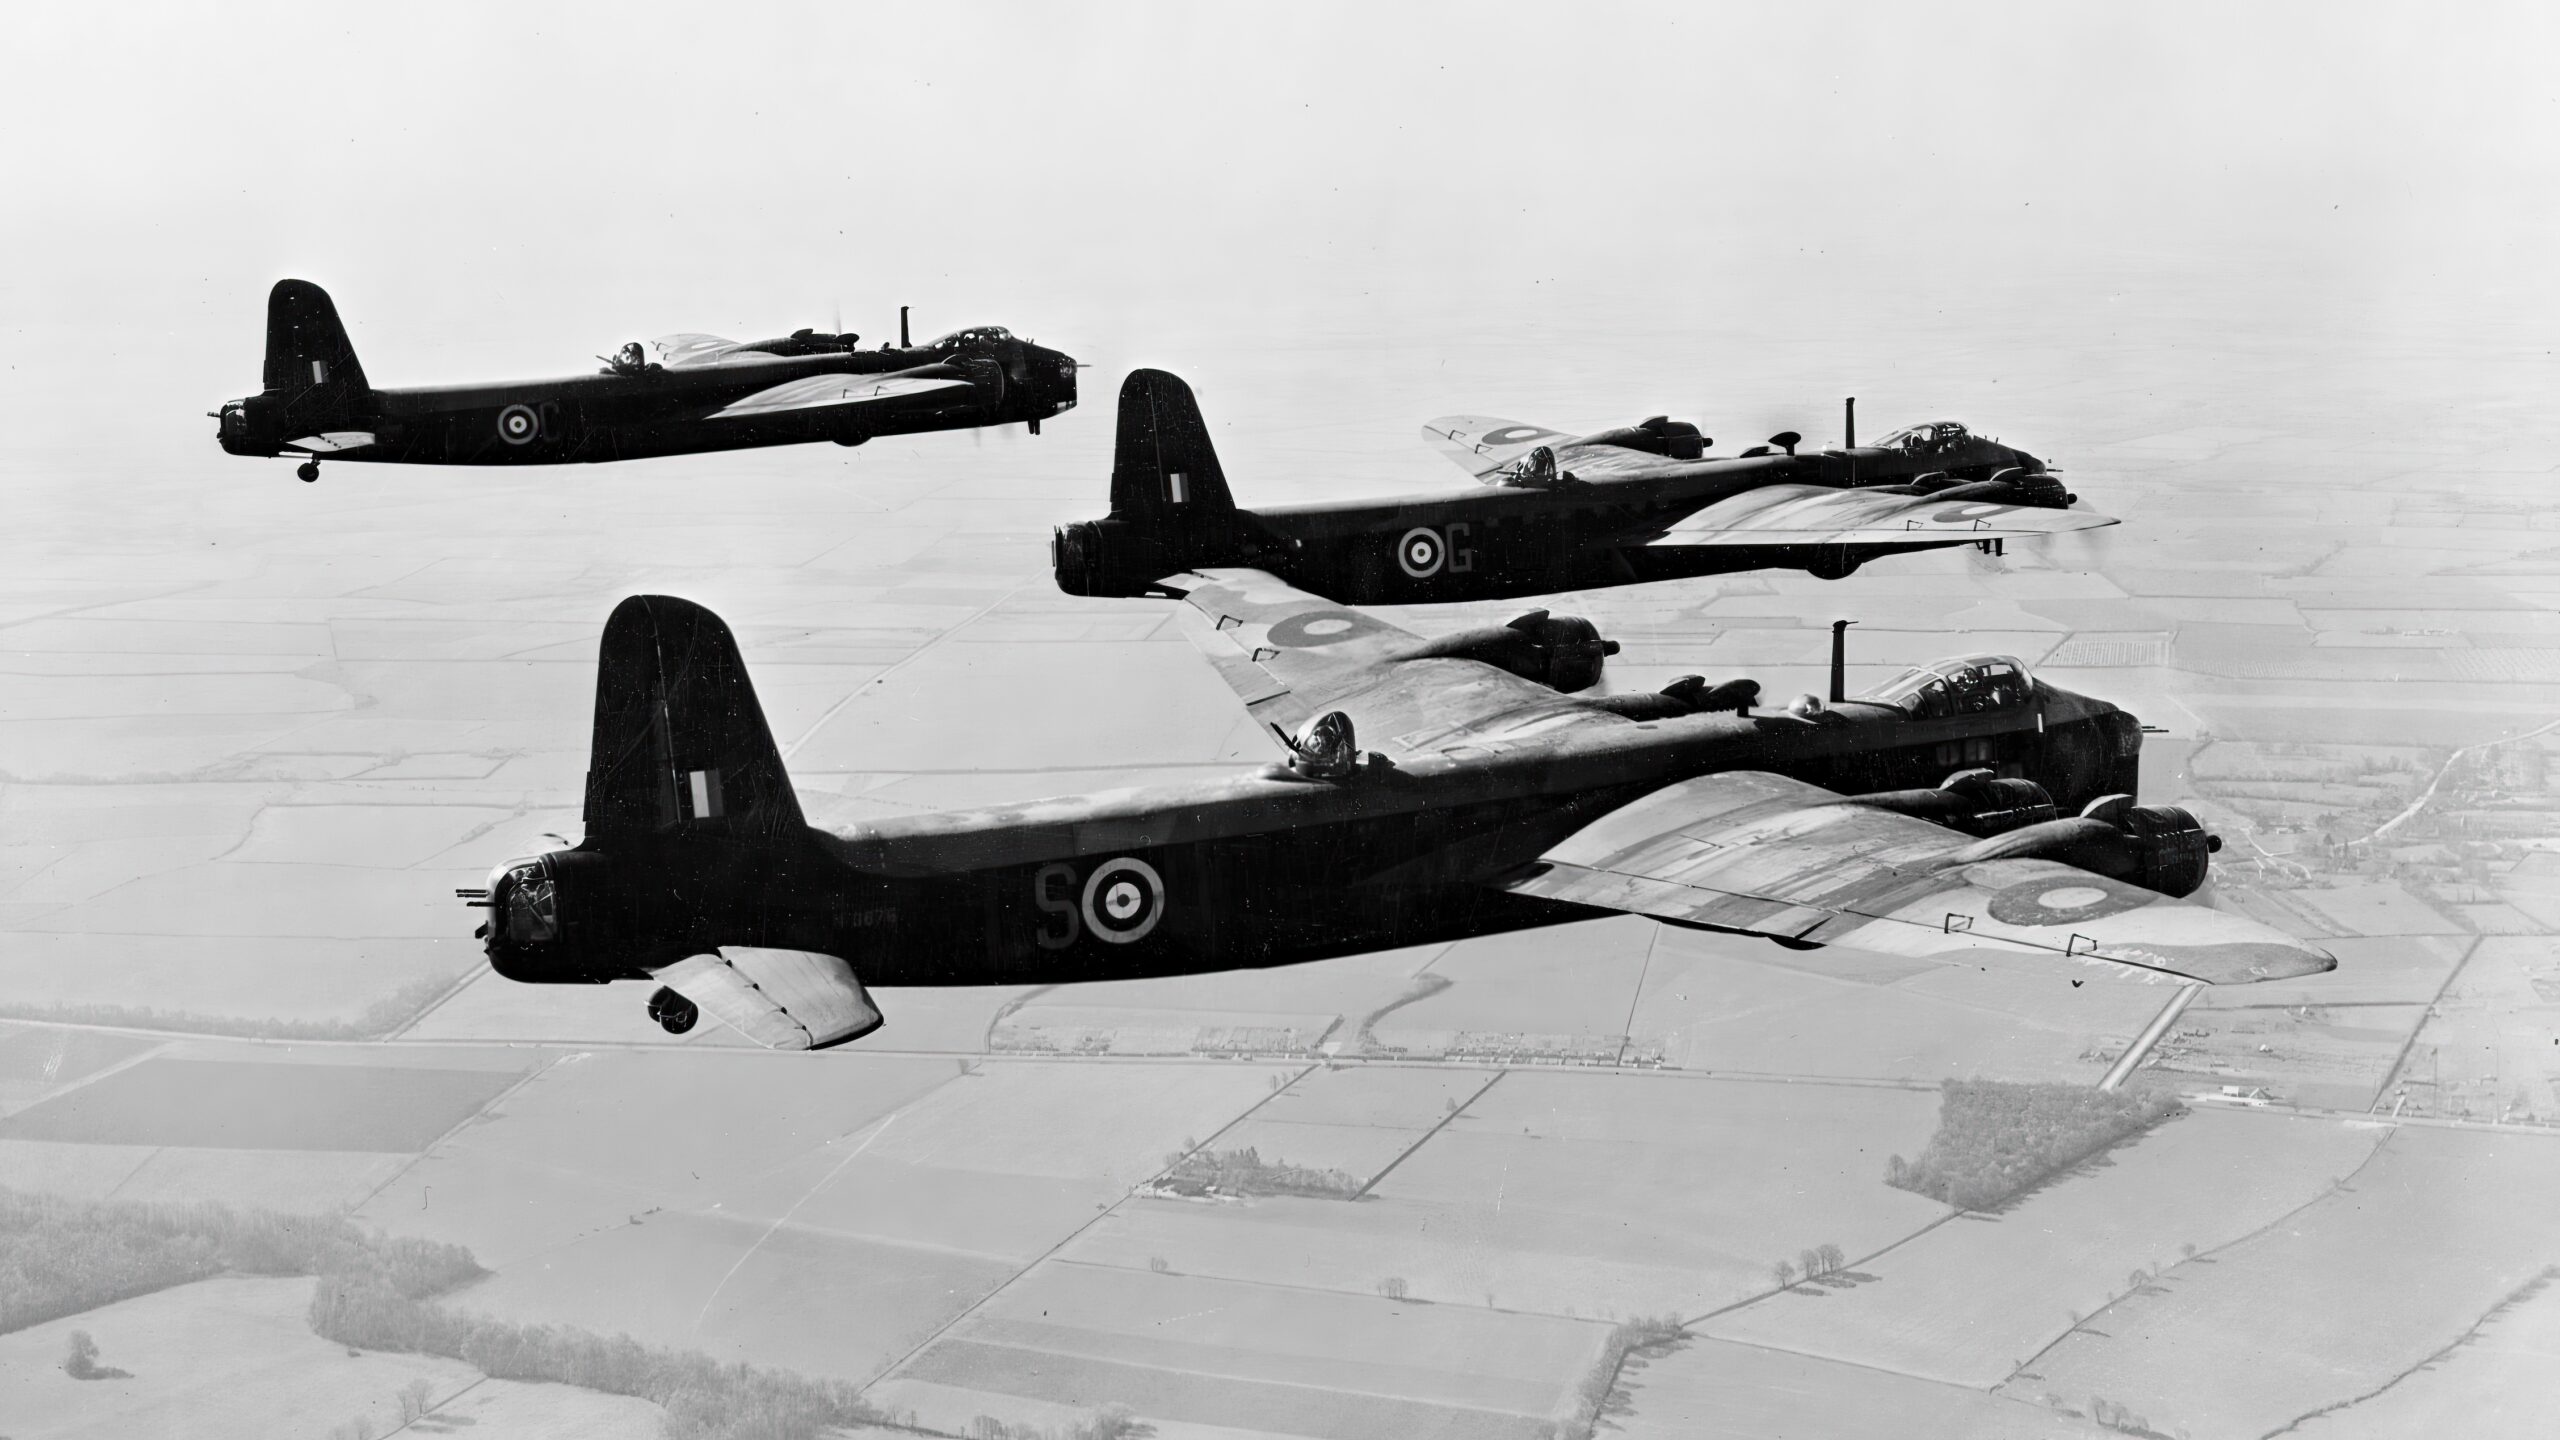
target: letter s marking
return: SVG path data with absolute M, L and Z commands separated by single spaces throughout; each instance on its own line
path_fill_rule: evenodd
M 1032 884 L 1035 905 L 1051 918 L 1043 921 L 1035 937 L 1039 947 L 1045 950 L 1062 950 L 1074 944 L 1082 927 L 1073 868 L 1063 862 L 1042 866 L 1034 875 Z M 1059 893 L 1059 882 L 1064 881 L 1064 893 Z

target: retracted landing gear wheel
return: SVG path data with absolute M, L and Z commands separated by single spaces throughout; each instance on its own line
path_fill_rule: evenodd
M 670 987 L 660 987 L 650 999 L 647 1008 L 649 1016 L 670 1034 L 681 1035 L 691 1030 L 699 1018 L 698 1006 Z
M 1805 567 L 1808 574 L 1815 578 L 1828 581 L 1843 579 L 1856 572 L 1862 563 L 1860 559 L 1844 553 L 1824 554 Z
M 295 473 L 300 480 L 306 483 L 316 482 L 319 477 L 319 467 L 316 461 L 306 461 L 298 467 Z

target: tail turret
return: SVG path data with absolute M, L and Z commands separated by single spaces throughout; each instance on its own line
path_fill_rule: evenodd
M 1061 591 L 1075 595 L 1120 596 L 1156 593 L 1155 580 L 1195 567 L 1252 563 L 1270 543 L 1258 520 L 1236 508 L 1200 408 L 1188 384 L 1169 372 L 1143 368 L 1129 374 L 1121 389 L 1108 517 L 1058 528 L 1053 544 L 1053 566 Z

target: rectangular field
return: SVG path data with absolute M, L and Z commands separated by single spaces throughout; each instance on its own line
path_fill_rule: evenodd
M 1963 1387 L 1820 1358 L 1705 1338 L 1693 1338 L 1661 1358 L 1631 1358 L 1619 1382 L 1631 1408 L 1611 1421 L 1628 1440 L 1767 1440 L 1771 1437 L 1888 1436 L 1901 1440 L 2114 1440 L 2111 1432 L 2039 1406 Z
M 0 1120 L 0 1138 L 113 1144 L 281 1150 L 417 1151 L 470 1116 L 517 1079 L 517 1072 L 404 1065 L 310 1067 L 296 1064 L 240 1060 L 213 1061 L 156 1056 Z
M 1253 1149 L 1263 1162 L 1345 1172 L 1367 1183 L 1451 1117 L 1494 1078 L 1492 1072 L 1463 1068 L 1428 1068 L 1367 1064 L 1338 1068 L 1318 1068 L 1296 1080 L 1211 1143 L 1218 1152 Z
M 870 1392 L 879 1403 L 916 1407 L 925 1422 L 965 1426 L 967 1406 L 1004 1418 L 1010 1401 L 1090 1410 L 1118 1402 L 1153 1422 L 1361 1440 L 1448 1439 L 1534 1440 L 1568 1412 L 1574 1386 L 1588 1370 L 1607 1331 L 1598 1324 L 1364 1296 L 1332 1295 L 1181 1275 L 1048 1262 L 1035 1268 Z
M 602 1334 L 628 1333 L 641 1341 L 860 1383 L 869 1379 L 1018 1272 L 1019 1263 L 700 1213 L 670 1212 L 629 1218 L 569 1245 L 506 1267 L 499 1274 L 451 1297 L 453 1306 L 520 1323 L 572 1325 Z
M 560 1058 L 474 1125 L 450 1137 L 365 1207 L 357 1218 L 394 1231 L 464 1244 L 495 1268 L 654 1209 L 707 1208 L 738 1189 L 761 1184 L 813 1185 L 881 1118 L 959 1075 L 954 1060 L 863 1055 L 783 1056 L 740 1050 L 598 1051 Z

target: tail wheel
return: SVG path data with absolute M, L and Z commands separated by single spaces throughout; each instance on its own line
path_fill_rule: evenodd
M 316 482 L 319 477 L 319 467 L 316 461 L 306 461 L 298 467 L 295 473 L 300 480 L 306 483 Z

